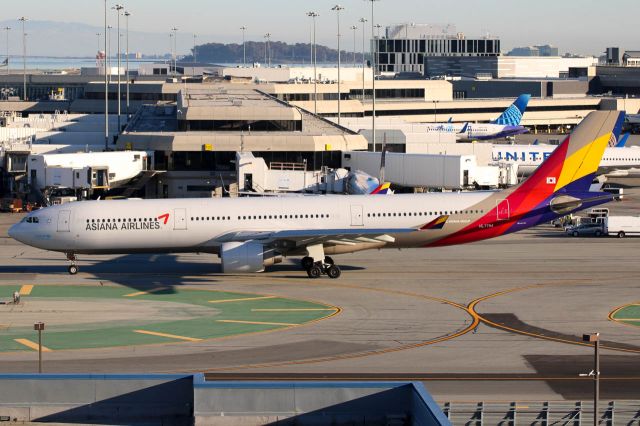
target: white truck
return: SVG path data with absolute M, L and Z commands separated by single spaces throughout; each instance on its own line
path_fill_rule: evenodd
M 616 236 L 620 238 L 631 235 L 640 235 L 640 216 L 608 216 L 601 218 L 603 225 L 605 235 Z

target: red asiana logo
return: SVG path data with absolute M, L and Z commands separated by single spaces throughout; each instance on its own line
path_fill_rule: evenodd
M 158 216 L 157 219 L 162 220 L 163 220 L 163 224 L 166 225 L 168 221 L 169 217 L 169 213 L 165 213 L 165 214 Z

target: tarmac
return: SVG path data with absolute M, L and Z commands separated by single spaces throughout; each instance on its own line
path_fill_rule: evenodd
M 390 380 L 422 380 L 437 401 L 525 401 L 590 399 L 593 379 L 579 375 L 592 371 L 593 348 L 581 341 L 583 333 L 601 333 L 601 390 L 603 399 L 640 399 L 640 323 L 619 319 L 633 319 L 640 301 L 640 238 L 572 238 L 549 226 L 473 244 L 432 249 L 370 251 L 334 257 L 344 272 L 339 280 L 309 280 L 293 259 L 260 274 L 222 275 L 217 257 L 205 254 L 80 256 L 78 275 L 67 275 L 65 256 L 24 246 L 5 236 L 7 227 L 22 216 L 0 214 L 0 299 L 9 301 L 14 290 L 24 292 L 20 305 L 0 305 L 0 372 L 35 372 L 38 352 L 14 339 L 37 341 L 37 333 L 30 328 L 32 321 L 44 321 L 45 372 L 206 372 L 209 379 Z M 609 204 L 613 214 L 639 214 L 640 189 L 625 188 L 625 201 Z M 235 300 L 227 303 L 208 303 L 214 300 Z M 138 333 L 134 330 L 152 331 L 157 334 Z

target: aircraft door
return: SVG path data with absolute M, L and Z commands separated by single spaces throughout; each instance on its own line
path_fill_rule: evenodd
M 58 215 L 57 232 L 70 232 L 70 210 L 61 210 Z
M 364 226 L 363 219 L 363 207 L 360 205 L 352 205 L 351 208 L 351 226 Z
M 509 220 L 510 218 L 510 213 L 509 202 L 507 199 L 497 200 L 496 216 L 497 215 L 496 219 L 499 221 Z
M 174 230 L 186 230 L 187 228 L 186 213 L 186 209 L 174 209 Z

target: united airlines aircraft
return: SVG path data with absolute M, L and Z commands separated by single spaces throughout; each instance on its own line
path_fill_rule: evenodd
M 503 138 L 525 133 L 529 131 L 525 127 L 520 125 L 521 120 L 525 111 L 531 96 L 527 94 L 523 94 L 518 97 L 515 102 L 504 111 L 499 118 L 488 123 L 427 123 L 427 133 L 456 133 L 456 139 L 460 141 L 487 140 Z
M 77 274 L 76 257 L 81 254 L 110 254 L 200 252 L 219 254 L 224 273 L 258 272 L 288 256 L 302 256 L 301 264 L 310 278 L 317 278 L 324 274 L 337 279 L 341 272 L 329 255 L 355 252 L 369 249 L 435 247 L 466 243 L 496 237 L 548 222 L 558 217 L 610 201 L 612 194 L 588 191 L 618 117 L 619 112 L 599 111 L 590 113 L 574 131 L 529 178 L 519 185 L 497 192 L 410 194 L 387 196 L 370 195 L 243 198 L 84 201 L 54 206 L 33 212 L 9 229 L 9 235 L 20 242 L 42 249 L 65 253 L 70 262 L 69 273 Z
M 557 146 L 539 144 L 537 145 L 494 145 L 492 151 L 493 161 L 518 164 L 518 176 L 526 177 L 533 173 L 540 164 L 552 155 Z M 605 150 L 597 172 L 597 176 L 620 177 L 640 177 L 640 147 L 607 147 Z

